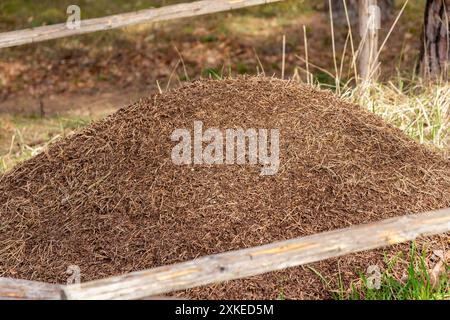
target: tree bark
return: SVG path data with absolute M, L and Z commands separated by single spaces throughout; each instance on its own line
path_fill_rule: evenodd
M 424 24 L 422 34 L 422 38 L 420 62 L 420 71 L 423 77 L 429 79 L 438 80 L 436 79 L 449 80 L 449 74 L 450 50 L 449 42 L 450 36 L 450 0 L 427 0 L 424 17 Z

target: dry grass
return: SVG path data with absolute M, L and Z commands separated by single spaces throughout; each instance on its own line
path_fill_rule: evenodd
M 16 115 L 0 114 L 0 174 L 11 169 L 16 165 L 46 150 L 48 146 L 54 142 L 71 134 L 75 130 L 83 127 L 91 122 L 94 118 L 90 116 L 82 117 L 73 115 L 63 116 L 52 116 L 43 118 L 32 115 Z
M 341 97 L 360 105 L 366 107 L 371 111 L 381 116 L 387 121 L 399 128 L 417 141 L 438 148 L 445 150 L 447 153 L 450 146 L 450 86 L 448 83 L 444 84 L 424 84 L 419 81 L 411 85 L 405 86 L 404 82 L 399 80 L 395 82 L 363 84 L 356 87 L 347 87 L 342 92 Z

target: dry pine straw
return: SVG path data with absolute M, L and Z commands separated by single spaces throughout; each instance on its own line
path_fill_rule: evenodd
M 223 81 L 203 80 L 137 102 L 71 136 L 52 145 L 48 150 L 21 164 L 0 178 L 0 276 L 64 283 L 67 278 L 66 270 L 69 265 L 80 265 L 83 281 L 189 260 L 200 256 L 292 238 L 410 213 L 416 213 L 450 206 L 450 162 L 437 153 L 411 140 L 401 132 L 359 106 L 344 102 L 331 93 L 285 81 L 260 77 L 242 77 Z M 277 175 L 260 176 L 260 167 L 248 165 L 174 166 L 169 155 L 175 143 L 169 139 L 175 128 L 193 128 L 193 121 L 203 121 L 205 128 L 280 128 L 281 167 Z M 277 298 L 281 291 L 286 298 L 316 298 L 329 296 L 323 282 L 310 268 L 298 267 L 251 278 L 189 290 L 178 294 L 192 298 Z M 364 271 L 368 265 L 382 260 L 381 251 L 372 251 L 314 264 L 313 268 L 329 280 L 336 281 L 338 270 L 345 281 L 355 279 L 357 270 Z M 441 245 L 448 247 L 448 237 L 440 237 Z

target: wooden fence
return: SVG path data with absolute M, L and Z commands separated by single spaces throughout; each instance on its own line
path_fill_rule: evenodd
M 141 299 L 171 292 L 214 283 L 258 275 L 264 273 L 302 265 L 349 254 L 413 240 L 421 236 L 427 236 L 450 232 L 450 208 L 430 212 L 413 215 L 408 215 L 389 219 L 374 223 L 357 226 L 269 244 L 261 246 L 207 256 L 185 262 L 88 282 L 63 286 L 30 281 L 0 278 L 0 298 L 19 299 Z

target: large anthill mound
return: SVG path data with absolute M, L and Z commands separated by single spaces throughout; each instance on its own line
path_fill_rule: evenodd
M 276 79 L 243 77 L 220 81 L 202 80 L 168 92 L 144 99 L 81 131 L 56 143 L 47 151 L 25 162 L 0 178 L 0 276 L 55 282 L 66 282 L 68 265 L 79 265 L 83 281 L 189 260 L 200 256 L 292 238 L 410 213 L 416 213 L 450 206 L 450 162 L 438 154 L 411 140 L 401 132 L 361 107 L 344 102 L 331 93 Z M 203 129 L 260 128 L 280 130 L 280 165 L 277 175 L 261 175 L 261 166 L 248 164 L 208 165 L 174 165 L 171 159 L 172 148 L 178 143 L 171 140 L 173 130 L 183 128 L 193 132 L 194 121 L 203 121 Z M 337 278 L 338 260 L 328 260 L 309 268 L 299 267 L 255 277 L 186 291 L 183 295 L 194 298 L 275 298 L 282 292 L 288 298 L 306 298 L 324 295 L 323 283 L 313 270 L 330 279 Z M 377 252 L 341 257 L 339 265 L 340 275 L 345 278 L 358 267 L 364 268 L 381 258 Z

